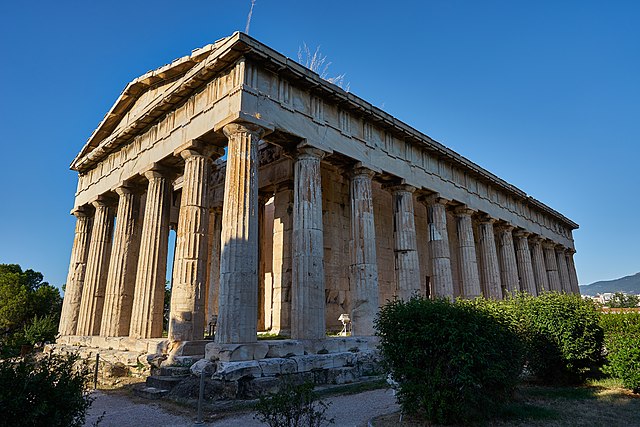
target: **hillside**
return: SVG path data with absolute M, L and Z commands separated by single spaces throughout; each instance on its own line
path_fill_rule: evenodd
M 598 293 L 615 292 L 622 292 L 634 294 L 640 294 L 640 273 L 636 273 L 635 275 L 628 276 L 617 279 L 606 281 L 600 281 L 587 285 L 580 285 L 580 291 L 582 295 L 587 295 L 594 296 Z

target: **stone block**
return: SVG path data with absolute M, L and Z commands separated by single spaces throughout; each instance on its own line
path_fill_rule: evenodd
M 258 362 L 253 360 L 249 361 L 231 362 L 218 362 L 216 371 L 211 378 L 227 381 L 236 381 L 242 378 L 248 377 L 253 378 L 257 378 L 262 376 L 262 371 Z
M 231 344 L 208 343 L 206 347 L 205 352 L 205 359 L 213 361 L 218 360 L 224 362 L 244 361 L 264 359 L 269 349 L 269 345 L 265 343 Z
M 202 359 L 195 362 L 190 368 L 190 373 L 199 377 L 204 370 L 205 375 L 211 375 L 215 372 L 216 368 L 215 364 L 206 359 Z
M 280 358 L 303 355 L 305 350 L 303 345 L 301 341 L 295 340 L 276 340 L 268 342 L 269 349 L 266 355 L 267 358 Z
M 250 399 L 254 399 L 267 394 L 278 392 L 282 383 L 279 379 L 272 377 L 265 377 L 261 378 L 257 378 L 246 381 L 241 381 L 239 385 L 239 393 L 241 398 Z
M 282 361 L 286 359 L 274 358 L 272 359 L 265 359 L 258 361 L 260 367 L 262 372 L 262 376 L 276 376 L 281 374 L 282 370 Z

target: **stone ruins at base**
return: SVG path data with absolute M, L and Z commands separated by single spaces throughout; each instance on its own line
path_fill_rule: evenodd
M 170 230 L 176 231 L 167 343 L 202 341 L 212 319 L 217 316 L 215 343 L 209 342 L 206 353 L 210 359 L 240 347 L 239 359 L 265 358 L 256 332 L 266 330 L 304 344 L 296 351 L 310 353 L 329 332 L 341 330 L 340 314 L 350 314 L 354 338 L 374 335 L 373 321 L 379 306 L 396 297 L 406 299 L 415 294 L 429 297 L 502 298 L 507 292 L 524 291 L 534 294 L 548 290 L 578 293 L 572 232 L 578 225 L 536 199 L 362 99 L 320 78 L 317 74 L 242 33 L 236 33 L 134 80 L 128 85 L 70 166 L 79 176 L 73 213 L 77 220 L 58 342 L 87 343 L 110 348 L 116 342 L 154 353 L 163 333 L 163 303 Z

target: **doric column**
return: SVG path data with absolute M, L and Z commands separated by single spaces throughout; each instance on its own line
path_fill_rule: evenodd
M 273 252 L 272 262 L 273 284 L 273 299 L 272 332 L 279 334 L 290 336 L 291 332 L 292 252 L 293 208 L 294 200 L 294 193 L 293 182 L 286 182 L 279 185 L 276 189 L 274 196 Z
M 504 225 L 499 227 L 497 231 L 499 243 L 499 253 L 501 264 L 501 280 L 503 290 L 512 294 L 517 292 L 519 289 L 519 282 L 516 258 L 512 232 L 514 227 L 510 225 Z
M 92 224 L 92 217 L 86 208 L 79 208 L 71 212 L 76 218 L 75 236 L 72 249 L 71 258 L 65 292 L 59 328 L 60 334 L 64 336 L 69 335 L 75 335 L 76 331 L 81 304 L 85 275 Z
M 198 340 L 203 338 L 205 329 L 206 275 L 208 255 L 207 234 L 209 216 L 207 196 L 210 157 L 215 153 L 219 156 L 223 154 L 223 149 L 192 140 L 175 150 L 174 155 L 184 158 L 184 173 L 177 232 L 172 281 L 171 303 L 168 339 L 179 341 Z
M 535 236 L 528 239 L 531 244 L 531 255 L 536 286 L 537 293 L 538 295 L 542 293 L 550 290 L 548 278 L 542 245 L 542 240 L 539 236 Z
M 516 254 L 517 266 L 521 290 L 530 294 L 530 295 L 537 296 L 534 271 L 531 254 L 529 247 L 528 237 L 530 233 L 523 231 L 517 231 L 514 235 L 516 239 L 515 245 L 516 249 Z
M 399 185 L 386 188 L 391 192 L 393 199 L 394 249 L 396 281 L 396 293 L 399 299 L 408 300 L 411 296 L 420 292 L 420 272 L 418 255 L 414 213 L 413 194 L 416 188 L 408 185 Z
M 162 336 L 163 325 L 164 294 L 166 278 L 170 206 L 170 183 L 164 171 L 156 168 L 145 172 L 144 176 L 148 179 L 148 187 L 143 218 L 140 249 L 137 271 L 132 314 L 130 328 L 130 336 L 136 338 L 158 338 Z
M 114 235 L 107 280 L 106 293 L 100 335 L 113 337 L 120 336 L 128 336 L 130 324 L 135 285 L 135 281 L 140 243 L 139 212 L 139 196 L 132 188 L 122 185 L 115 190 L 119 197 Z
M 436 194 L 426 198 L 428 227 L 429 233 L 429 252 L 432 271 L 433 294 L 435 298 L 444 298 L 453 299 L 453 281 L 452 276 L 449 244 L 446 215 L 446 205 L 449 201 Z
M 557 245 L 555 249 L 559 275 L 560 279 L 561 289 L 566 293 L 573 293 L 570 280 L 568 268 L 565 253 L 565 249 L 562 245 Z
M 479 223 L 479 229 L 480 233 L 479 240 L 481 251 L 480 257 L 482 265 L 482 282 L 484 286 L 485 297 L 495 299 L 502 299 L 503 295 L 501 285 L 500 269 L 498 261 L 498 257 L 496 248 L 494 230 L 493 225 L 496 219 L 490 218 L 482 218 Z
M 546 241 L 542 243 L 544 255 L 545 263 L 547 272 L 547 276 L 549 281 L 549 288 L 551 291 L 562 292 L 562 289 L 559 275 L 556 255 L 555 250 L 555 243 L 550 241 Z
M 258 252 L 258 146 L 263 130 L 255 125 L 233 123 L 225 126 L 223 130 L 228 139 L 227 161 L 222 219 L 219 306 L 219 314 L 216 341 L 221 344 L 257 342 Z
M 579 284 L 576 270 L 574 260 L 575 249 L 569 248 L 566 252 L 567 265 L 568 269 L 571 286 L 572 292 L 579 295 L 580 293 Z
M 320 165 L 325 152 L 309 147 L 303 147 L 298 150 L 294 165 L 294 203 L 293 210 L 292 301 L 292 316 L 291 320 L 292 338 L 297 339 L 320 339 L 325 338 L 325 288 L 323 259 L 324 255 L 323 238 L 322 205 L 322 195 Z
M 358 167 L 353 170 L 350 189 L 351 199 L 351 261 L 350 270 L 352 283 L 355 285 L 351 316 L 353 336 L 367 336 L 375 334 L 373 322 L 379 306 L 378 272 L 377 265 L 374 215 L 372 189 L 372 179 L 374 172 L 365 168 Z
M 91 237 L 87 262 L 87 267 L 76 334 L 87 336 L 99 334 L 102 317 L 106 284 L 111 248 L 114 217 L 113 209 L 105 199 L 98 199 L 92 203 L 95 208 L 94 222 Z
M 213 321 L 213 317 L 218 315 L 220 279 L 220 256 L 221 240 L 222 218 L 222 210 L 218 208 L 214 209 L 210 217 L 210 239 L 208 243 L 210 246 L 209 257 L 210 261 L 209 274 L 209 284 L 207 302 L 207 314 L 208 312 L 207 325 Z
M 455 214 L 457 218 L 457 231 L 460 267 L 463 296 L 470 299 L 482 296 L 479 272 L 478 268 L 476 250 L 471 215 L 475 212 L 464 206 L 455 209 Z

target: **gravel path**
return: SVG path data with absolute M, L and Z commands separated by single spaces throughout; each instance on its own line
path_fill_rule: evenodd
M 123 427 L 127 426 L 144 427 L 180 427 L 193 426 L 195 418 L 195 411 L 192 417 L 170 414 L 167 410 L 152 402 L 147 404 L 137 403 L 123 395 L 110 395 L 95 391 L 95 400 L 88 414 L 85 426 L 92 426 L 103 412 L 107 412 L 98 427 Z M 358 427 L 365 426 L 370 418 L 395 411 L 399 409 L 390 390 L 379 389 L 351 395 L 336 396 L 322 399 L 326 402 L 331 402 L 327 414 L 328 418 L 334 418 L 336 427 Z M 265 426 L 253 418 L 254 412 L 232 415 L 204 425 L 214 427 L 231 427 L 235 426 L 250 427 L 260 427 Z

